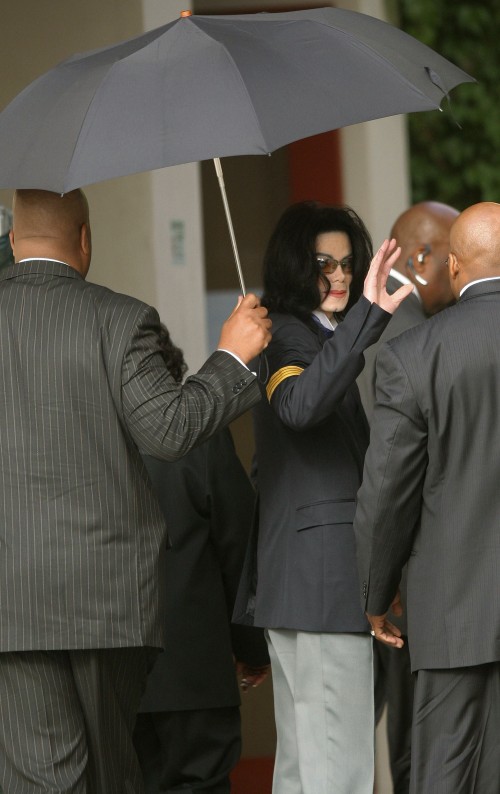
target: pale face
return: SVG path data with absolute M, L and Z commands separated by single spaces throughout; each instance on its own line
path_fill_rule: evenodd
M 330 283 L 330 290 L 325 294 L 324 287 L 320 279 L 319 285 L 321 293 L 324 297 L 319 307 L 331 320 L 334 313 L 343 311 L 348 303 L 350 286 L 352 282 L 352 249 L 348 235 L 344 232 L 328 232 L 319 235 L 316 239 L 316 254 L 318 258 L 323 258 L 328 267 L 336 267 L 333 271 L 325 274 Z M 335 265 L 332 260 L 343 263 L 343 267 Z

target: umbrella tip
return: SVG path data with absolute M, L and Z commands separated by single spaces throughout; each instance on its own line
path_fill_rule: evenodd
M 192 11 L 190 10 L 184 10 L 180 12 L 180 17 L 188 17 L 192 15 Z

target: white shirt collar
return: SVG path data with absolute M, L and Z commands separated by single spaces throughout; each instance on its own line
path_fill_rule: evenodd
M 466 290 L 471 286 L 479 283 L 497 280 L 500 280 L 500 277 L 496 276 L 498 277 L 491 277 L 480 279 L 475 280 L 470 282 L 461 289 L 460 294 L 460 298 Z
M 19 264 L 31 261 L 44 261 L 57 262 L 63 264 L 68 264 L 60 260 L 56 260 L 51 258 L 43 257 L 29 257 L 18 261 L 18 265 Z
M 335 320 L 330 321 L 330 320 L 322 310 L 318 309 L 312 312 L 317 318 L 322 326 L 328 330 L 334 330 L 338 324 Z

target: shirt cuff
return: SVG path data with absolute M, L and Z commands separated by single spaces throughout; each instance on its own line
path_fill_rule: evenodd
M 237 355 L 230 351 L 222 348 L 218 348 L 218 351 L 225 352 L 232 356 L 232 357 L 240 363 L 243 367 L 249 371 L 250 371 L 249 368 Z M 256 374 L 254 371 L 252 374 Z

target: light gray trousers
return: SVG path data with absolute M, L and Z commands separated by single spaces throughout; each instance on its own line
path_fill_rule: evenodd
M 302 632 L 272 629 L 266 632 L 271 660 L 277 735 L 277 747 L 272 794 L 372 794 L 374 782 L 374 707 L 372 641 L 371 635 Z

